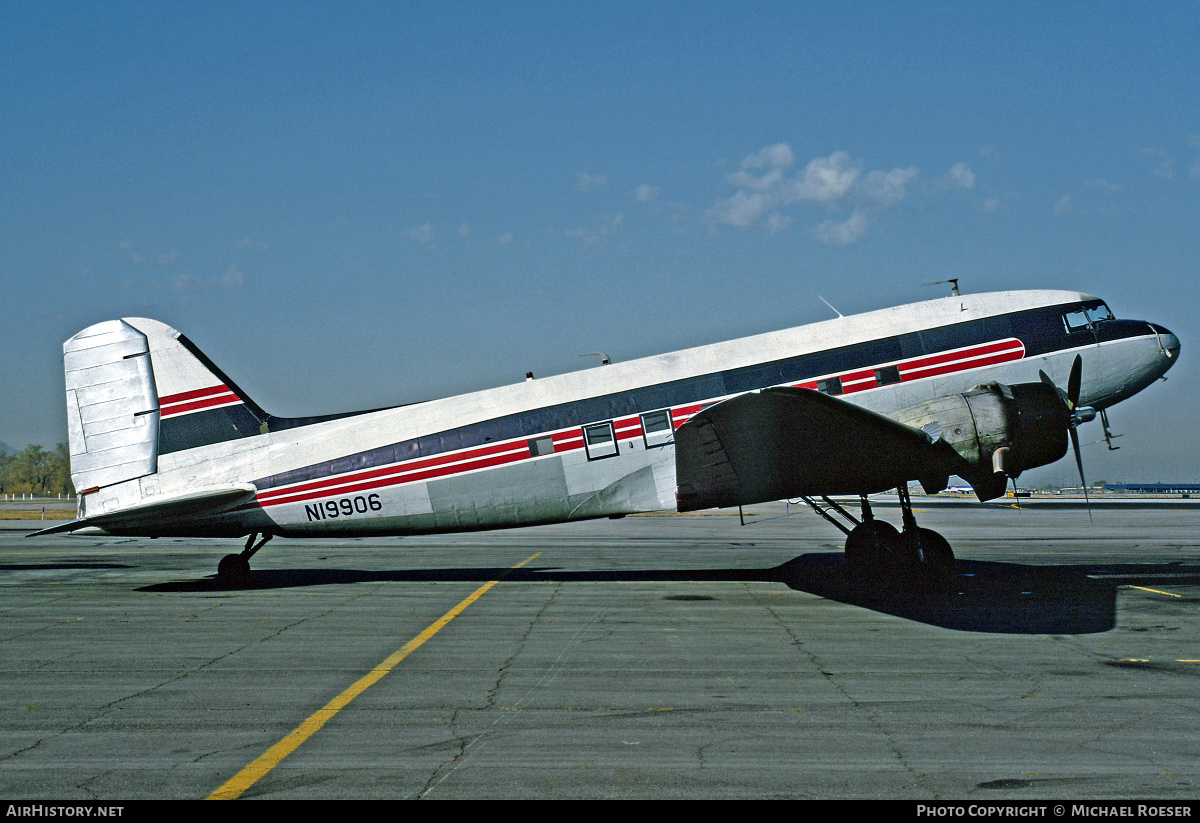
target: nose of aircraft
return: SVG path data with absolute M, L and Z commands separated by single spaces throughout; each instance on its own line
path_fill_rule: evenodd
M 1178 356 L 1181 346 L 1179 339 L 1176 335 L 1163 327 L 1155 326 L 1160 342 L 1166 355 L 1174 361 Z

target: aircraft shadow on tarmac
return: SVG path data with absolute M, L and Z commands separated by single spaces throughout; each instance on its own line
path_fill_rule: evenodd
M 1082 634 L 1109 631 L 1116 625 L 1116 590 L 1122 584 L 1192 586 L 1200 585 L 1200 568 L 1175 564 L 1120 564 L 1099 570 L 1094 566 L 1056 565 L 1027 565 L 989 561 L 958 560 L 954 576 L 937 586 L 896 576 L 861 579 L 848 574 L 841 553 L 805 554 L 774 568 L 756 569 L 604 570 L 568 571 L 551 567 L 535 567 L 512 571 L 496 568 L 377 570 L 329 569 L 255 569 L 246 590 L 259 590 L 376 582 L 483 582 L 500 578 L 513 582 L 775 582 L 831 600 L 943 628 L 965 631 L 1019 634 Z M 151 585 L 137 590 L 145 592 L 195 593 L 227 591 L 215 578 Z M 680 596 L 671 599 L 706 600 L 712 597 Z
M 128 569 L 132 567 L 128 563 L 106 562 L 94 562 L 62 561 L 62 562 L 28 563 L 0 564 L 0 572 L 11 571 L 53 571 L 119 569 Z
M 844 563 L 836 570 L 832 558 L 808 554 L 784 565 L 787 572 L 784 580 L 791 588 L 841 602 L 944 628 L 966 631 L 1018 634 L 1083 634 L 1110 631 L 1116 624 L 1116 593 L 1118 584 L 1108 579 L 1099 580 L 1089 577 L 1085 570 L 1068 566 L 1034 566 L 988 561 L 957 561 L 954 575 L 947 581 L 935 585 L 901 575 L 885 579 L 859 579 L 845 573 Z

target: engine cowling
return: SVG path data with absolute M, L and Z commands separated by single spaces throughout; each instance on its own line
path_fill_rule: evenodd
M 988 500 L 1003 495 L 1009 478 L 1016 478 L 1023 471 L 1057 461 L 1066 454 L 1071 413 L 1057 388 L 1046 383 L 1001 384 L 993 382 L 977 386 L 965 393 L 943 396 L 903 410 L 894 417 L 900 421 L 925 431 L 946 454 L 949 472 L 961 476 L 971 484 L 980 500 Z

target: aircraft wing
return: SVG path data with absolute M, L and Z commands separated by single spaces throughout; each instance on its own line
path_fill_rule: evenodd
M 257 491 L 252 485 L 247 484 L 233 487 L 201 491 L 146 503 L 123 509 L 74 520 L 32 533 L 28 537 L 94 528 L 113 533 L 120 533 L 133 530 L 140 532 L 157 525 L 168 533 L 174 522 L 205 515 L 218 514 L 254 500 Z
M 916 478 L 927 487 L 943 487 L 949 475 L 945 454 L 924 431 L 836 398 L 807 389 L 771 388 L 738 396 L 705 409 L 684 423 L 675 433 L 678 507 L 681 512 L 754 503 L 803 495 L 870 494 L 901 486 Z

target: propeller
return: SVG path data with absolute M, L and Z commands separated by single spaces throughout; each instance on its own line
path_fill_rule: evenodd
M 1078 401 L 1081 387 L 1082 371 L 1082 359 L 1078 353 L 1072 364 L 1068 379 L 1067 388 L 1065 392 L 1055 384 L 1045 372 L 1039 370 L 1040 379 L 1057 390 L 1065 405 L 1068 413 L 1067 425 L 1083 489 L 1090 522 L 1092 521 L 1092 516 L 1086 482 L 1078 433 L 1078 426 L 1095 418 L 1097 414 L 1096 410 L 1089 406 L 1079 406 Z

